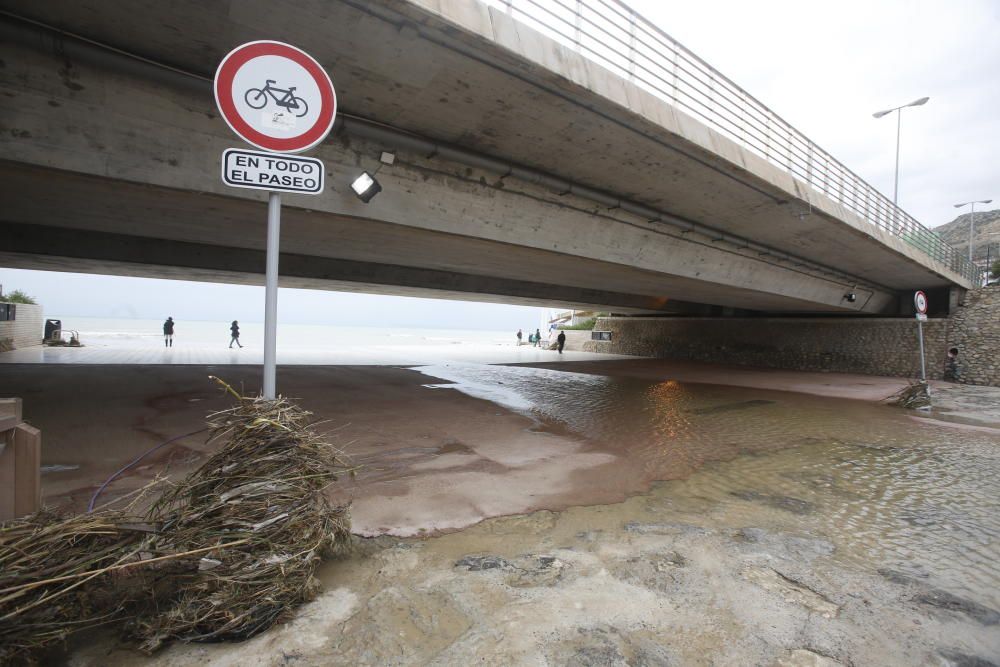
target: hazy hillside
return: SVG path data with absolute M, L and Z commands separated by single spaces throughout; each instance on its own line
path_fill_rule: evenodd
M 987 245 L 991 243 L 992 247 L 990 255 L 991 259 L 1000 259 L 1000 209 L 981 211 L 976 211 L 973 244 L 974 260 L 984 260 L 987 255 Z M 939 234 L 946 242 L 965 253 L 968 247 L 969 224 L 970 216 L 967 212 L 948 223 L 936 227 L 933 231 Z

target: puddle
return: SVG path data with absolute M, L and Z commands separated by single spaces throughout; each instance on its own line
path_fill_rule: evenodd
M 71 464 L 48 464 L 40 466 L 40 473 L 44 475 L 45 474 L 55 473 L 79 470 L 81 465 Z

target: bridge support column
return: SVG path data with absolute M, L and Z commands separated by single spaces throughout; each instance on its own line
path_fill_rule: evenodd
M 958 286 L 951 286 L 949 292 L 949 299 L 948 310 L 949 314 L 953 314 L 959 307 L 965 305 L 965 298 L 967 290 Z

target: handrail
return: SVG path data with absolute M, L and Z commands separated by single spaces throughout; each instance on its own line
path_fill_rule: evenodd
M 919 222 L 738 85 L 640 15 L 621 0 L 484 0 L 487 4 L 508 13 L 539 32 L 617 74 L 656 97 L 684 110 L 745 148 L 860 216 L 871 224 L 899 238 L 974 283 L 979 278 L 976 268 L 965 256 Z

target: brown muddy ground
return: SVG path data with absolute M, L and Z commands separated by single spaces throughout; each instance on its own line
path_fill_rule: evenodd
M 905 379 L 889 377 L 842 373 L 810 372 L 735 366 L 678 360 L 641 358 L 622 360 L 577 361 L 562 363 L 537 363 L 525 364 L 538 368 L 558 369 L 563 371 L 612 376 L 625 376 L 656 381 L 667 380 L 794 392 L 820 396 L 871 401 L 879 401 L 891 395 L 907 384 Z M 936 382 L 943 386 L 955 386 Z
M 660 480 L 685 476 L 707 460 L 726 460 L 752 444 L 739 443 L 738 434 L 717 432 L 685 449 L 660 453 L 652 442 L 645 452 L 636 452 L 636 438 L 584 438 L 567 430 L 558 419 L 540 420 L 455 391 L 431 388 L 446 381 L 404 368 L 364 366 L 289 367 L 280 369 L 281 392 L 301 399 L 301 403 L 362 468 L 357 477 L 334 489 L 334 500 L 353 503 L 354 530 L 360 535 L 415 535 L 466 527 L 488 517 L 578 505 L 618 502 Z M 26 419 L 43 430 L 43 499 L 46 504 L 84 511 L 100 485 L 121 468 L 167 440 L 203 429 L 205 415 L 229 405 L 224 395 L 207 377 L 217 373 L 236 388 L 258 386 L 257 368 L 240 366 L 6 365 L 1 368 L 3 394 L 23 397 Z M 196 468 L 215 447 L 198 432 L 150 453 L 109 485 L 97 500 L 101 504 L 137 489 L 161 475 L 180 476 Z M 618 367 L 601 362 L 561 364 L 557 367 L 592 373 L 617 372 L 638 378 L 660 377 L 667 371 L 627 361 Z M 822 375 L 821 382 L 807 378 L 796 385 L 822 393 L 830 383 L 856 386 L 854 377 Z M 900 380 L 876 378 L 872 381 L 884 395 L 901 384 Z M 715 379 L 715 368 L 706 366 L 705 379 Z
M 581 439 L 540 427 L 536 421 L 457 392 L 424 387 L 439 380 L 412 370 L 386 367 L 353 367 L 291 367 L 281 370 L 281 392 L 296 398 L 322 422 L 319 426 L 362 467 L 356 478 L 335 489 L 334 500 L 352 502 L 354 530 L 361 535 L 393 534 L 408 535 L 465 527 L 487 517 L 592 502 L 617 502 L 642 489 L 645 480 L 635 474 L 630 462 Z M 83 512 L 99 486 L 121 467 L 161 443 L 204 426 L 204 416 L 229 404 L 208 376 L 219 372 L 233 386 L 253 386 L 258 377 L 253 367 L 130 366 L 35 366 L 3 366 L 3 393 L 24 398 L 25 419 L 43 430 L 43 499 L 46 504 Z M 182 475 L 194 469 L 214 448 L 202 432 L 155 451 L 111 484 L 98 500 L 103 503 L 145 485 L 160 474 Z
M 1000 665 L 1000 433 L 988 415 L 997 408 L 991 393 L 952 389 L 947 409 L 977 425 L 919 419 L 881 406 L 838 398 L 844 392 L 892 393 L 900 380 L 843 380 L 829 374 L 787 381 L 829 396 L 822 398 L 764 388 L 745 389 L 678 382 L 667 367 L 628 363 L 559 370 L 476 366 L 435 369 L 441 376 L 385 367 L 304 367 L 281 369 L 281 389 L 313 412 L 364 468 L 337 492 L 352 501 L 358 535 L 352 554 L 322 566 L 323 593 L 283 625 L 242 644 L 173 646 L 149 659 L 104 632 L 73 640 L 70 653 L 52 659 L 74 665 L 470 665 Z M 257 382 L 253 367 L 3 367 L 2 391 L 25 397 L 26 417 L 44 430 L 43 464 L 57 467 L 43 477 L 48 501 L 82 509 L 100 481 L 130 459 L 169 437 L 199 428 L 206 412 L 227 404 L 205 377 L 220 370 L 233 384 Z M 164 449 L 112 486 L 112 496 L 142 485 L 169 465 L 173 475 L 195 467 L 209 448 L 196 436 Z M 755 388 L 759 376 L 733 374 Z M 442 378 L 454 380 L 460 390 L 441 388 Z M 472 397 L 487 388 L 493 400 Z

